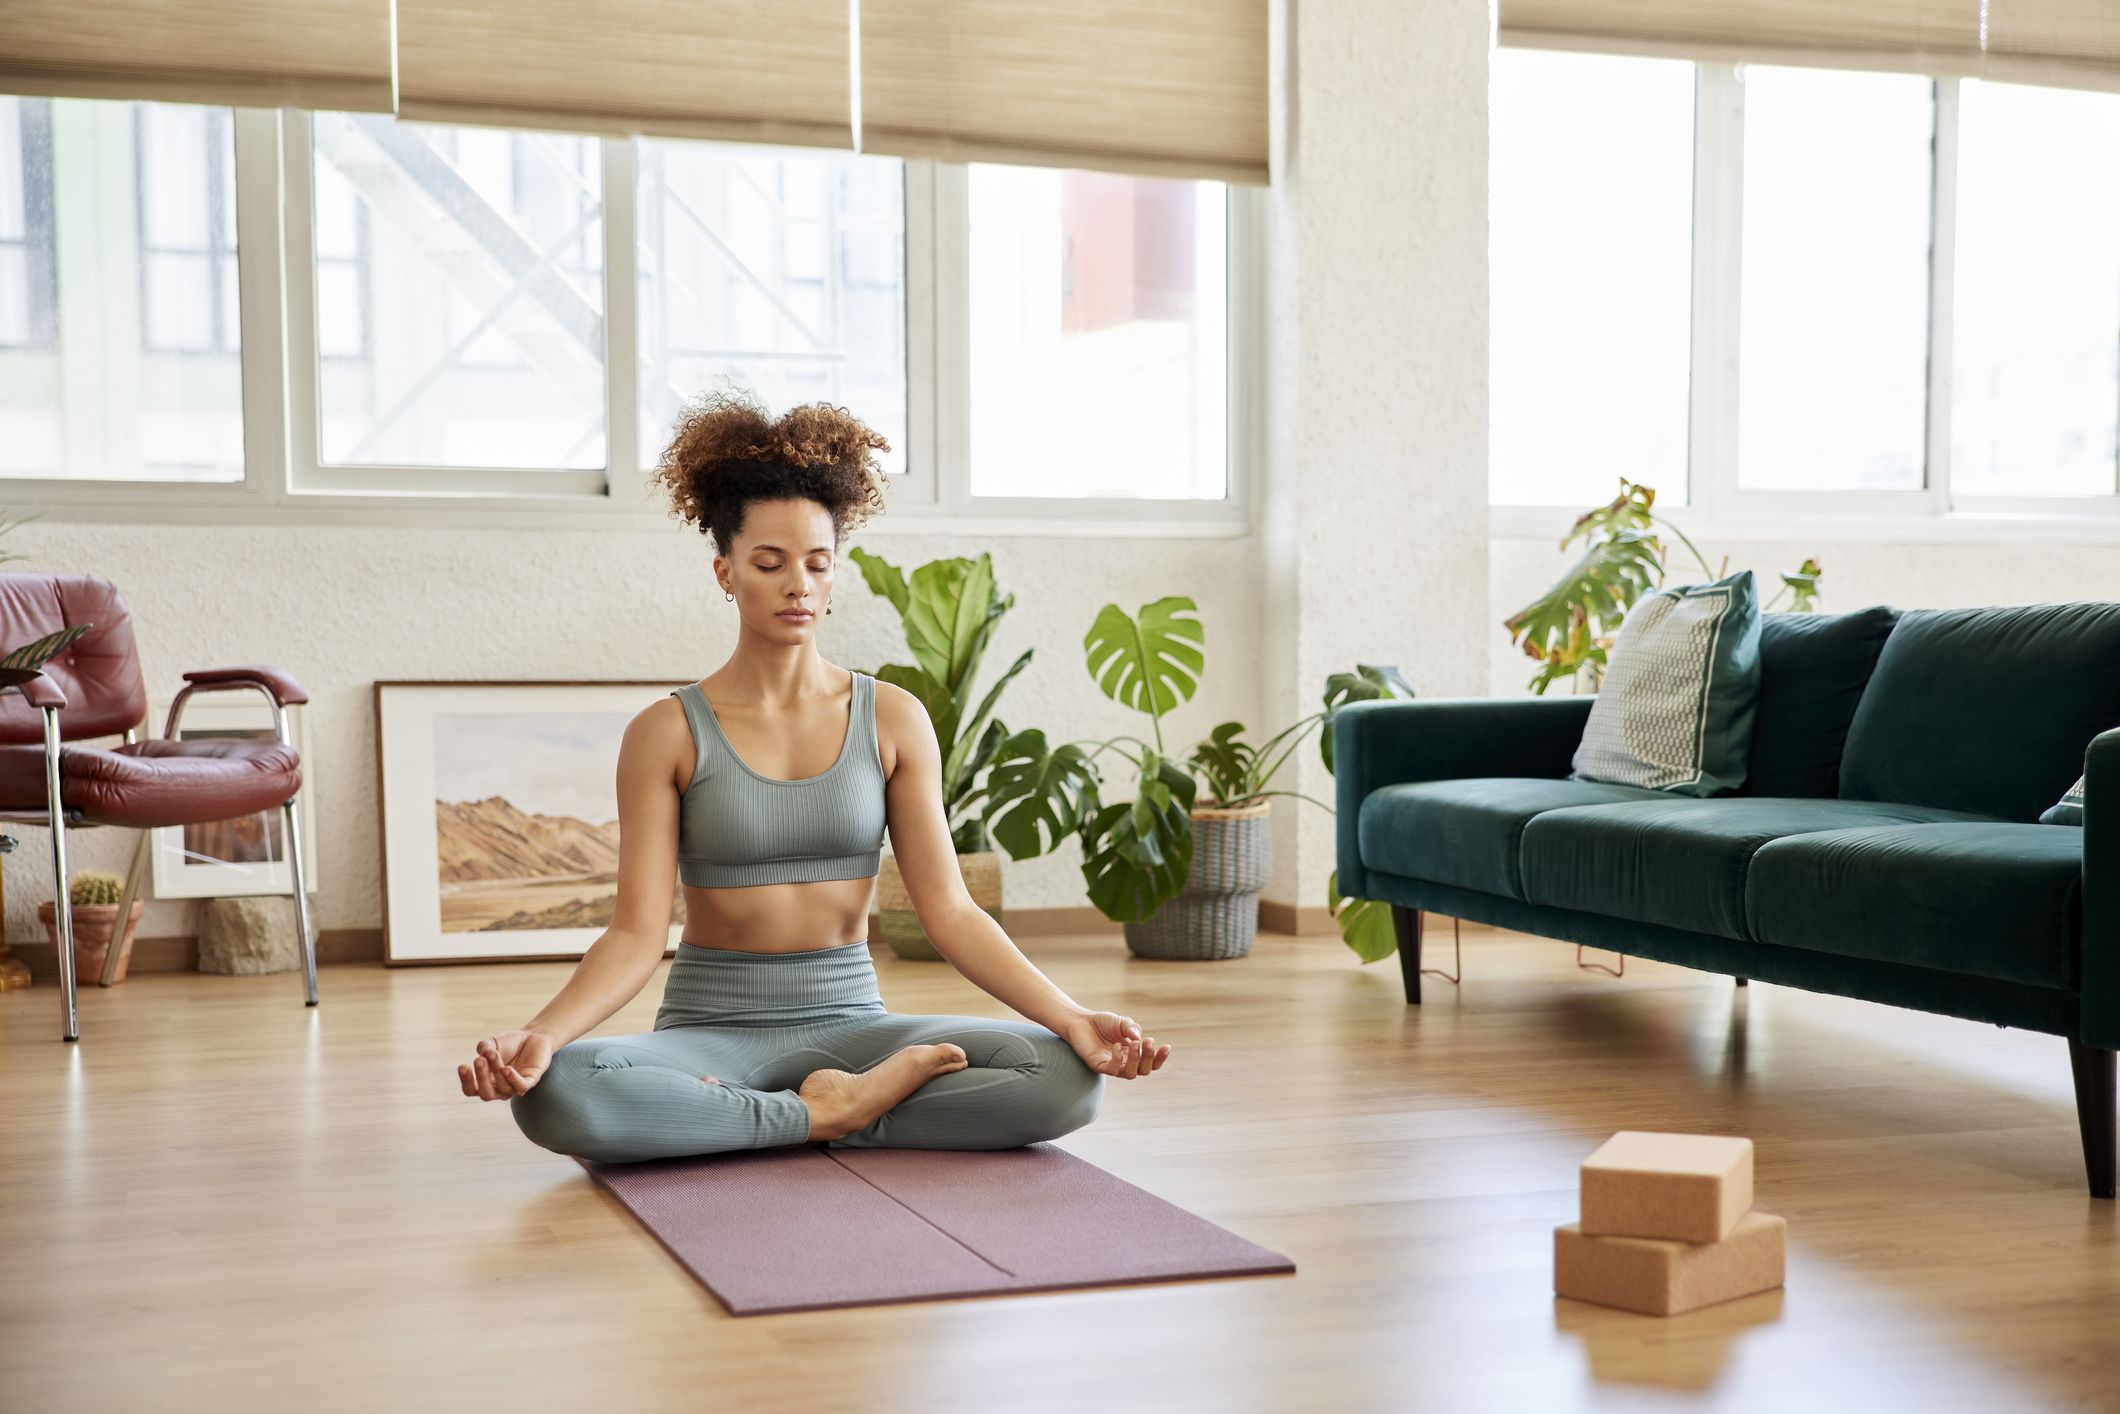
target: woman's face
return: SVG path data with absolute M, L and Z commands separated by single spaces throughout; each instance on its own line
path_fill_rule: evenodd
M 812 638 L 830 602 L 837 559 L 833 521 L 830 512 L 818 501 L 801 498 L 751 502 L 733 540 L 731 556 L 715 556 L 715 573 L 725 593 L 733 593 L 743 626 L 778 642 L 797 643 Z

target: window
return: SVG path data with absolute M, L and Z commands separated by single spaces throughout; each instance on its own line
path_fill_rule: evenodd
M 743 389 L 774 410 L 818 400 L 849 408 L 885 436 L 897 525 L 954 516 L 1239 534 L 1248 524 L 1234 414 L 1252 427 L 1259 399 L 1231 396 L 1256 311 L 1242 301 L 1257 211 L 1223 184 L 919 161 L 821 150 L 406 122 L 387 115 L 0 97 L 0 476 L 52 500 L 117 511 L 192 503 L 391 521 L 401 507 L 494 510 L 536 525 L 547 515 L 660 516 L 648 479 L 684 402 L 708 389 Z M 114 484 L 152 481 L 190 484 L 113 496 Z
M 1227 196 L 1222 184 L 975 164 L 968 173 L 970 486 L 974 496 L 1223 498 L 1228 488 Z
M 606 418 L 602 198 L 599 143 L 584 136 L 438 127 L 371 115 L 317 113 L 312 123 L 318 458 L 323 465 L 587 469 L 604 467 Z
M 1749 66 L 1743 72 L 1743 180 L 1738 414 L 1740 486 L 1778 489 L 1920 489 L 1924 480 L 1930 198 L 1931 82 L 1918 76 Z
M 644 141 L 637 146 L 640 382 L 640 449 L 644 466 L 654 465 L 685 399 L 707 387 L 742 386 L 755 390 L 772 410 L 818 399 L 846 407 L 890 441 L 886 470 L 904 471 L 908 428 L 905 208 L 905 163 L 892 158 L 752 149 L 675 141 Z
M 243 476 L 243 395 L 231 112 L 227 108 L 0 96 L 0 476 L 181 482 L 238 481 Z
M 1610 498 L 1621 476 L 1655 486 L 1664 504 L 1683 502 L 1686 489 L 1691 299 L 1694 67 L 1676 60 L 1502 49 L 1495 54 L 1491 86 L 1490 455 L 1492 500 L 1509 504 L 1589 504 Z
M 1582 507 L 1604 498 L 1614 469 L 1714 513 L 2101 516 L 2120 526 L 2120 185 L 2120 95 L 1885 73 L 1713 64 L 1505 48 L 1495 55 L 1491 90 L 1492 500 L 1499 505 Z M 1678 333 L 1690 294 L 1690 347 Z M 1693 183 L 1679 176 L 1689 150 Z
M 2120 161 L 2120 96 L 1965 81 L 1960 87 L 1951 460 L 1951 483 L 1962 492 L 2006 496 L 2107 496 L 2115 493 L 2120 423 L 2120 186 L 2111 178 Z

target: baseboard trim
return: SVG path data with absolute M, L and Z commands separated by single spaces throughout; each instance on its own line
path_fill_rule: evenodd
M 1015 909 L 1003 905 L 1003 925 L 1011 936 L 1026 938 L 1070 934 L 1118 934 L 1122 929 L 1091 905 Z M 127 973 L 197 972 L 198 945 L 194 936 L 135 937 Z M 381 963 L 384 953 L 382 928 L 319 929 L 317 944 L 318 964 Z M 1327 908 L 1302 907 L 1261 899 L 1259 925 L 1262 932 L 1306 936 L 1334 933 L 1337 929 Z M 27 965 L 34 983 L 56 983 L 56 946 L 40 940 L 11 943 L 9 953 Z M 881 937 L 880 922 L 872 913 L 870 921 L 870 936 Z

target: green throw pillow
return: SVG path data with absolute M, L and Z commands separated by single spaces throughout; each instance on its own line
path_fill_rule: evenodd
M 1616 636 L 1607 670 L 1572 762 L 1571 777 L 1705 797 L 1737 788 L 1746 777 L 1761 678 L 1760 619 L 1753 573 L 1747 569 L 1712 583 L 1652 590 L 1631 606 Z
M 2039 818 L 2041 823 L 2082 826 L 2087 776 L 2079 779 L 2056 804 L 2048 808 Z

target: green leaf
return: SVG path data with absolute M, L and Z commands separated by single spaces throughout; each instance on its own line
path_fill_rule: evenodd
M 1182 596 L 1168 596 L 1142 607 L 1138 623 L 1115 604 L 1104 605 L 1083 641 L 1088 669 L 1106 695 L 1126 706 L 1159 717 L 1192 698 L 1204 665 L 1204 629 L 1192 600 Z
M 1014 859 L 1022 860 L 1046 853 L 1079 828 L 1086 811 L 1095 810 L 1095 767 L 1081 748 L 1071 743 L 1049 748 L 1042 730 L 1030 729 L 1011 734 L 1001 743 L 989 771 L 985 788 L 989 799 L 985 817 L 992 835 Z
M 1823 569 L 1815 559 L 1807 558 L 1796 571 L 1782 573 L 1781 580 L 1792 592 L 1792 612 L 1815 612 L 1817 608 L 1817 584 Z
M 975 774 L 980 767 L 973 765 L 967 773 L 964 759 L 989 723 L 987 718 L 1002 691 L 1031 661 L 1034 650 L 1026 649 L 989 689 L 972 716 L 962 724 L 954 740 L 947 745 L 944 767 L 945 781 L 953 781 L 969 774 Z
M 1334 770 L 1332 718 L 1340 708 L 1354 701 L 1386 699 L 1413 699 L 1416 695 L 1413 685 L 1396 665 L 1375 665 L 1358 663 L 1355 673 L 1337 672 L 1328 677 L 1323 697 L 1326 711 L 1320 734 L 1320 751 L 1327 772 Z
M 1389 956 L 1397 950 L 1396 932 L 1391 920 L 1389 906 L 1375 901 L 1344 897 L 1338 893 L 1336 871 L 1328 874 L 1328 904 L 1345 942 L 1365 965 Z
M 1244 729 L 1240 722 L 1229 721 L 1216 725 L 1209 737 L 1197 744 L 1187 761 L 1188 765 L 1206 775 L 1210 793 L 1215 800 L 1225 802 L 1242 800 L 1255 793 L 1257 786 L 1253 778 L 1259 765 L 1259 753 L 1255 747 L 1237 738 Z
M 856 546 L 849 550 L 848 557 L 861 569 L 868 587 L 872 592 L 888 599 L 901 616 L 905 614 L 908 604 L 908 592 L 904 577 L 896 567 L 863 547 Z
M 953 558 L 932 561 L 914 570 L 909 583 L 910 602 L 904 617 L 905 636 L 917 662 L 955 694 L 964 689 L 983 654 L 994 623 L 1014 604 L 1013 596 L 996 597 L 991 556 L 984 553 L 976 560 Z
M 1521 637 L 1525 653 L 1549 668 L 1539 676 L 1547 683 L 1576 670 L 1617 631 L 1630 607 L 1662 579 L 1661 543 L 1652 532 L 1627 528 L 1590 544 L 1580 558 L 1539 598 L 1504 621 L 1514 643 Z
M 891 683 L 913 694 L 925 708 L 934 726 L 938 741 L 945 751 L 955 738 L 957 709 L 956 699 L 946 686 L 920 667 L 902 664 L 885 664 L 873 674 L 880 681 Z
M 1102 807 L 1089 817 L 1083 832 L 1083 872 L 1092 902 L 1113 921 L 1142 921 L 1181 891 L 1189 875 L 1193 845 L 1190 817 L 1194 787 L 1191 776 L 1177 763 L 1151 750 L 1144 752 L 1142 785 L 1136 800 Z

